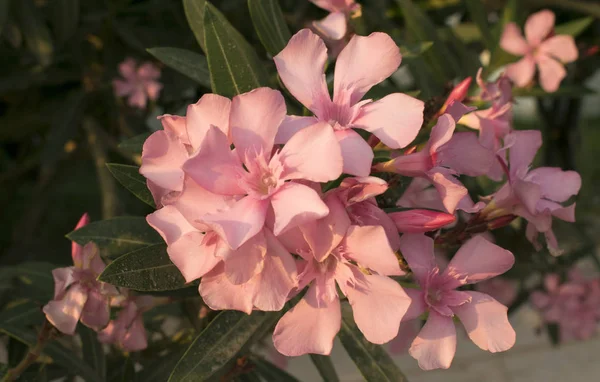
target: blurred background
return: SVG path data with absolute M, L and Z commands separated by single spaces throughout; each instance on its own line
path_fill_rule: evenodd
M 0 267 L 26 261 L 42 261 L 68 265 L 70 243 L 64 236 L 86 210 L 94 221 L 122 215 L 145 215 L 152 210 L 122 187 L 106 168 L 105 163 L 139 164 L 140 140 L 127 140 L 160 128 L 156 117 L 165 113 L 183 115 L 186 106 L 210 90 L 206 69 L 204 79 L 193 81 L 153 58 L 147 48 L 174 47 L 202 53 L 190 29 L 180 0 L 0 0 L 0 247 Z M 594 350 L 600 346 L 598 339 L 555 346 L 558 341 L 551 328 L 543 327 L 537 315 L 527 305 L 526 286 L 537 285 L 542 274 L 576 265 L 593 276 L 600 268 L 596 250 L 600 241 L 600 103 L 600 2 L 579 0 L 527 0 L 519 1 L 481 0 L 494 36 L 507 16 L 522 23 L 529 14 L 547 6 L 557 14 L 557 24 L 576 23 L 586 18 L 586 25 L 576 36 L 581 58 L 568 66 L 569 75 L 558 92 L 549 95 L 537 88 L 521 89 L 515 105 L 515 129 L 541 129 L 545 142 L 536 164 L 577 170 L 583 177 L 583 187 L 577 199 L 577 222 L 574 226 L 555 221 L 555 231 L 566 253 L 558 259 L 534 251 L 517 224 L 498 232 L 497 241 L 514 252 L 520 262 L 508 276 L 519 285 L 519 293 L 510 310 L 517 330 L 517 346 L 506 354 L 492 355 L 475 350 L 470 341 L 462 341 L 451 371 L 422 374 L 414 361 L 399 353 L 398 361 L 412 381 L 522 381 L 595 380 L 600 373 Z M 418 59 L 406 60 L 394 77 L 373 90 L 374 98 L 396 91 L 420 92 L 418 97 L 433 104 L 439 103 L 458 80 L 475 74 L 480 65 L 489 65 L 493 52 L 486 48 L 476 23 L 462 0 L 425 0 L 413 2 L 434 22 L 433 36 L 444 45 L 449 68 L 446 78 L 435 77 Z M 114 92 L 112 81 L 120 76 L 117 66 L 130 56 L 140 64 L 151 61 L 161 70 L 160 82 L 163 86 L 159 97 L 142 108 L 132 107 Z M 364 0 L 362 17 L 352 20 L 356 32 L 386 31 L 400 42 L 422 42 L 422 37 L 411 26 L 395 0 Z M 244 0 L 217 0 L 213 2 L 255 48 L 274 74 L 273 64 L 254 32 Z M 290 31 L 296 31 L 327 14 L 305 0 L 280 0 Z M 333 352 L 339 374 L 350 381 L 362 379 L 339 345 Z M 305 358 L 290 361 L 289 370 L 304 380 L 316 380 L 304 366 Z M 496 70 L 501 62 L 491 62 Z

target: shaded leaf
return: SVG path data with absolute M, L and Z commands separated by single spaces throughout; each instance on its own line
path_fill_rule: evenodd
M 433 43 L 434 42 L 428 41 L 418 43 L 405 45 L 400 45 L 400 50 L 403 59 L 412 59 L 418 57 L 432 47 Z
M 209 88 L 211 87 L 210 78 L 206 57 L 194 52 L 184 49 L 164 47 L 154 47 L 146 50 L 152 55 L 166 65 L 184 75 L 192 79 L 202 86 Z
M 255 367 L 256 371 L 267 381 L 290 382 L 299 382 L 299 380 L 284 370 L 278 367 L 272 363 L 261 357 L 254 355 L 251 358 L 252 363 Z
M 131 357 L 127 356 L 121 361 L 121 365 L 114 370 L 109 380 L 111 382 L 134 382 L 137 380 L 135 370 L 134 363 Z
M 113 176 L 128 190 L 145 203 L 154 208 L 156 208 L 152 195 L 146 185 L 146 180 L 139 172 L 139 166 L 125 165 L 113 163 L 107 163 L 106 165 Z
M 165 244 L 158 244 L 142 248 L 122 256 L 110 263 L 98 278 L 100 280 L 119 287 L 123 287 L 140 291 L 163 291 L 184 288 L 186 283 L 185 280 L 177 268 L 171 261 L 167 253 Z
M 547 92 L 540 87 L 526 88 L 513 88 L 513 96 L 518 97 L 558 97 L 562 96 L 577 97 L 583 97 L 592 94 L 596 94 L 593 90 L 588 88 L 584 86 L 570 85 L 562 85 L 557 91 L 550 93 Z
M 253 24 L 261 42 L 269 54 L 275 56 L 284 49 L 291 37 L 291 34 L 283 16 L 278 0 L 248 0 L 248 5 Z
M 204 16 L 205 38 L 205 48 L 211 77 L 212 91 L 217 94 L 229 97 L 246 92 L 259 87 L 268 85 L 267 74 L 255 51 L 242 36 L 224 17 L 213 5 L 207 2 L 205 8 Z
M 352 314 L 351 307 L 347 304 L 343 304 L 342 309 L 342 322 L 341 329 L 338 336 L 347 352 L 360 371 L 367 381 L 379 381 L 404 382 L 408 380 L 386 352 L 382 346 L 373 344 L 366 340 L 354 322 Z
M 573 21 L 561 24 L 555 27 L 555 35 L 568 35 L 576 37 L 582 33 L 593 23 L 594 19 L 593 17 L 584 17 L 586 18 L 581 18 Z
M 53 297 L 54 287 L 54 280 L 51 272 L 56 266 L 52 264 L 44 262 L 25 262 L 9 267 L 5 267 L 0 275 L 0 277 L 13 279 L 19 282 L 18 292 L 20 296 L 24 296 L 32 300 L 43 304 Z
M 51 62 L 54 49 L 51 37 L 50 32 L 33 0 L 20 0 L 14 2 L 17 16 L 25 42 L 28 48 L 36 57 L 39 63 L 43 66 L 48 66 Z
M 167 381 L 171 373 L 175 366 L 186 351 L 186 347 L 182 347 L 173 350 L 163 357 L 153 361 L 151 364 L 145 365 L 139 376 L 139 380 L 145 382 L 162 382 Z
M 5 24 L 8 19 L 8 15 L 10 7 L 10 0 L 0 0 L 0 36 L 2 36 L 2 32 L 4 28 Z
M 98 334 L 93 330 L 83 325 L 79 325 L 78 330 L 82 343 L 83 358 L 97 373 L 102 379 L 106 378 L 106 358 L 102 344 L 98 340 Z
M 206 1 L 204 0 L 183 0 L 183 4 L 186 17 L 189 25 L 203 51 L 207 52 L 205 48 L 204 27 L 204 17 Z
M 144 133 L 124 140 L 119 143 L 118 147 L 131 153 L 141 155 L 142 151 L 143 145 L 146 140 L 152 133 L 148 132 L 149 133 Z
M 339 377 L 338 377 L 333 363 L 330 356 L 327 356 L 315 354 L 310 354 L 310 358 L 317 369 L 319 373 L 325 382 L 339 382 Z
M 203 381 L 216 375 L 222 367 L 229 363 L 250 341 L 256 332 L 277 313 L 253 311 L 251 315 L 236 311 L 221 311 L 194 341 L 177 364 L 170 377 L 168 382 Z
M 486 48 L 491 49 L 495 46 L 495 43 L 490 26 L 488 22 L 487 13 L 484 3 L 480 0 L 464 0 L 465 5 L 468 11 L 471 18 L 475 23 L 480 31 L 483 42 Z
M 51 3 L 51 10 L 52 18 L 51 18 L 54 34 L 57 39 L 59 44 L 66 42 L 75 32 L 78 28 L 80 11 L 80 4 L 79 0 L 53 0 Z
M 145 247 L 164 242 L 159 234 L 147 224 L 145 218 L 141 217 L 119 217 L 111 219 L 93 222 L 77 230 L 67 234 L 68 238 L 82 245 L 84 245 L 91 241 L 95 242 L 105 255 L 113 258 L 136 250 Z
M 4 310 L 0 311 L 0 328 L 4 325 L 9 325 L 20 326 L 22 327 L 43 322 L 44 316 L 41 308 L 39 305 L 27 300 L 22 300 L 17 302 L 9 303 L 8 305 Z

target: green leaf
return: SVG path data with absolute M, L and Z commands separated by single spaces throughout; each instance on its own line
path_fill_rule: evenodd
M 28 48 L 36 57 L 39 63 L 43 66 L 48 66 L 51 62 L 54 49 L 50 32 L 43 20 L 42 16 L 40 13 L 33 0 L 20 0 L 16 2 L 16 12 L 25 42 Z
M 513 89 L 513 96 L 518 97 L 559 97 L 563 96 L 576 97 L 583 97 L 592 94 L 596 92 L 584 86 L 572 85 L 562 85 L 556 92 L 549 93 L 539 87 L 527 88 L 517 88 Z
M 83 358 L 97 373 L 102 379 L 106 378 L 106 358 L 102 344 L 98 340 L 98 334 L 93 330 L 83 325 L 79 325 L 78 330 L 82 343 Z
M 8 15 L 10 7 L 10 0 L 0 0 L 0 36 L 2 36 L 2 32 L 4 28 L 5 24 L 8 19 Z
M 400 50 L 403 59 L 411 59 L 419 57 L 433 46 L 433 42 L 429 41 L 422 42 L 413 44 L 403 45 L 400 46 Z
M 0 277 L 14 279 L 18 280 L 19 284 L 18 290 L 19 294 L 39 303 L 45 303 L 53 297 L 54 281 L 51 271 L 57 267 L 53 264 L 42 262 L 25 262 L 3 269 Z
M 59 44 L 66 42 L 74 34 L 78 27 L 80 11 L 80 4 L 79 0 L 53 0 L 51 3 L 51 10 L 53 31 Z
M 495 46 L 495 43 L 490 26 L 488 22 L 487 13 L 484 3 L 480 0 L 464 0 L 465 5 L 468 11 L 471 18 L 475 23 L 480 30 L 483 41 L 486 48 L 491 49 Z
M 221 311 L 193 342 L 177 364 L 170 377 L 168 382 L 203 381 L 214 376 L 242 350 L 265 322 L 269 321 L 276 313 L 253 311 L 251 315 L 236 311 Z
M 143 145 L 146 140 L 152 133 L 148 132 L 149 133 L 144 133 L 124 140 L 119 143 L 118 147 L 122 149 L 131 153 L 141 155 L 142 151 Z
M 167 381 L 172 371 L 177 363 L 186 351 L 186 347 L 179 347 L 181 348 L 174 349 L 164 356 L 157 359 L 152 359 L 151 363 L 145 365 L 139 376 L 139 380 L 145 382 L 162 382 Z M 198 293 L 196 289 L 196 294 Z
M 267 381 L 290 382 L 300 382 L 299 380 L 290 374 L 270 362 L 259 356 L 253 355 L 251 358 L 252 363 L 255 367 L 256 371 Z
M 103 255 L 114 258 L 138 249 L 163 242 L 159 234 L 147 224 L 145 218 L 141 217 L 119 217 L 106 220 L 93 222 L 77 230 L 67 234 L 68 238 L 82 245 L 84 245 L 91 241 L 97 244 L 102 251 Z
M 125 165 L 113 163 L 107 163 L 106 165 L 114 177 L 128 190 L 145 203 L 154 208 L 156 208 L 152 195 L 146 185 L 146 180 L 139 172 L 139 167 L 137 166 Z
M 203 51 L 207 52 L 205 48 L 204 27 L 204 19 L 206 0 L 183 0 L 183 4 L 186 17 L 189 25 Z
M 261 42 L 269 54 L 275 56 L 284 49 L 291 37 L 291 34 L 283 16 L 278 0 L 248 0 L 248 5 L 253 24 Z
M 582 33 L 593 23 L 594 19 L 593 17 L 584 17 L 586 18 L 581 18 L 573 21 L 561 24 L 555 27 L 555 35 L 569 35 L 575 37 L 579 36 Z
M 171 261 L 167 253 L 165 244 L 159 244 L 143 248 L 122 256 L 110 263 L 97 279 L 119 287 L 124 287 L 139 291 L 163 291 L 184 288 L 186 283 L 185 280 L 177 268 Z
M 253 49 L 243 37 L 223 16 L 213 5 L 207 2 L 205 8 L 204 18 L 205 34 L 205 48 L 211 77 L 212 91 L 217 94 L 230 97 L 246 92 L 259 87 L 268 85 L 268 77 L 263 64 Z
M 352 315 L 351 307 L 347 304 L 343 304 L 342 309 L 342 325 L 338 336 L 349 355 L 367 381 L 377 381 L 406 382 L 407 379 L 386 352 L 382 346 L 373 344 L 366 340 L 354 322 Z
M 40 305 L 39 305 L 27 300 L 22 300 L 17 302 L 9 303 L 8 306 L 2 311 L 0 311 L 0 328 L 6 325 L 11 325 L 23 327 L 29 325 L 42 323 L 44 318 Z
M 130 356 L 124 358 L 122 362 L 113 372 L 109 380 L 111 382 L 134 382 L 137 380 L 135 370 L 134 363 Z
M 338 377 L 333 363 L 330 356 L 327 356 L 315 354 L 310 354 L 310 357 L 313 363 L 319 372 L 319 373 L 325 382 L 339 382 L 339 377 Z
M 206 57 L 197 53 L 184 49 L 164 47 L 157 47 L 146 50 L 152 55 L 166 65 L 184 75 L 192 79 L 204 87 L 210 88 L 211 84 Z

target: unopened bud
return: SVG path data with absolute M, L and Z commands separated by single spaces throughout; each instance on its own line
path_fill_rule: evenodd
M 395 212 L 389 214 L 390 218 L 394 221 L 399 232 L 406 233 L 422 233 L 436 230 L 454 222 L 457 218 L 452 214 L 431 210 L 421 209 L 414 209 Z

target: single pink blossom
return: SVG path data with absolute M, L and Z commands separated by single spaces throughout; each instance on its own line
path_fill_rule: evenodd
M 147 62 L 138 67 L 135 60 L 131 58 L 127 58 L 126 60 L 119 64 L 119 72 L 123 79 L 113 79 L 113 85 L 116 97 L 128 96 L 128 105 L 142 109 L 146 107 L 148 98 L 153 101 L 157 99 L 163 86 L 158 80 L 161 75 L 160 71 L 152 62 Z
M 142 154 L 142 164 L 139 171 L 147 180 L 147 185 L 151 192 L 158 208 L 163 205 L 163 198 L 168 197 L 173 200 L 183 189 L 185 176 L 182 166 L 200 147 L 210 127 L 215 126 L 221 130 L 225 135 L 229 135 L 229 119 L 231 100 L 215 94 L 204 94 L 198 102 L 187 107 L 186 116 L 163 115 L 159 117 L 164 129 L 154 133 L 144 142 Z
M 448 112 L 439 117 L 431 132 L 429 141 L 421 151 L 399 156 L 387 162 L 374 165 L 376 170 L 394 172 L 405 176 L 426 178 L 431 181 L 439 193 L 445 210 L 453 214 L 459 203 L 467 194 L 467 190 L 455 177 L 460 174 L 475 176 L 487 173 L 495 159 L 493 154 L 479 143 L 476 134 L 468 132 L 453 133 L 456 127 L 456 121 L 470 109 L 459 103 L 455 102 L 448 107 Z
M 500 42 L 502 49 L 514 55 L 525 56 L 520 60 L 508 66 L 506 72 L 509 78 L 519 87 L 523 87 L 529 84 L 534 78 L 536 65 L 539 71 L 539 81 L 542 88 L 548 92 L 555 92 L 566 75 L 564 64 L 577 60 L 578 52 L 573 37 L 568 35 L 553 35 L 555 16 L 551 10 L 542 10 L 530 16 L 525 25 L 525 39 L 516 23 L 510 23 L 505 26 Z
M 78 321 L 95 330 L 99 330 L 105 327 L 109 321 L 109 298 L 118 293 L 113 286 L 97 281 L 97 276 L 104 270 L 105 265 L 100 257 L 97 246 L 92 242 L 82 246 L 73 242 L 72 247 L 72 257 L 74 266 L 54 269 L 52 272 L 55 284 L 54 299 L 44 306 L 43 310 L 49 322 L 62 332 L 70 335 L 74 334 Z M 81 228 L 89 222 L 88 214 L 83 214 L 75 229 Z
M 101 343 L 114 344 L 129 352 L 143 350 L 147 348 L 147 337 L 142 314 L 153 306 L 153 296 L 130 296 L 126 294 L 122 300 L 118 304 L 121 308 L 116 319 L 109 322 L 108 326 L 98 333 L 98 339 Z
M 552 216 L 570 222 L 575 222 L 575 202 L 567 207 L 563 207 L 560 203 L 566 202 L 570 197 L 577 194 L 581 187 L 581 177 L 576 171 L 564 171 L 559 168 L 545 167 L 530 170 L 530 166 L 542 143 L 541 133 L 536 130 L 524 130 L 513 132 L 505 137 L 504 146 L 508 150 L 509 168 L 505 166 L 509 181 L 494 194 L 489 209 L 524 217 L 528 222 L 526 233 L 527 237 L 538 250 L 541 248 L 537 240 L 538 234 L 543 233 L 550 251 L 555 254 L 560 254 L 557 241 L 552 229 Z
M 370 88 L 388 78 L 400 66 L 401 56 L 398 47 L 388 35 L 381 33 L 374 33 L 369 36 L 354 36 L 336 60 L 333 101 L 329 94 L 324 73 L 324 69 L 327 58 L 327 50 L 322 39 L 308 29 L 304 29 L 293 36 L 284 50 L 274 58 L 280 78 L 293 96 L 314 113 L 315 117 L 287 116 L 283 122 L 276 137 L 276 143 L 287 142 L 295 133 L 319 121 L 329 125 L 334 132 L 343 157 L 343 172 L 352 175 L 368 177 L 374 155 L 368 143 L 352 129 L 359 128 L 375 134 L 383 143 L 392 148 L 406 147 L 416 137 L 423 121 L 424 102 L 400 93 L 391 94 L 377 101 L 361 100 Z
M 326 182 L 340 177 L 342 169 L 342 156 L 333 131 L 326 123 L 315 123 L 293 135 L 280 151 L 272 151 L 277 131 L 286 114 L 285 101 L 280 92 L 266 88 L 260 88 L 233 98 L 230 117 L 230 134 L 236 150 L 231 150 L 228 138 L 222 131 L 215 127 L 210 128 L 199 150 L 183 166 L 184 171 L 201 187 L 216 194 L 241 197 L 228 209 L 204 216 L 202 221 L 222 237 L 232 249 L 237 249 L 264 228 L 268 210 L 273 209 L 273 233 L 277 235 L 294 226 L 323 217 L 328 213 L 327 207 L 313 189 L 294 180 L 306 180 L 316 182 Z
M 514 263 L 514 256 L 508 251 L 501 248 L 478 236 L 474 237 L 465 243 L 454 256 L 443 272 L 436 263 L 434 256 L 434 240 L 422 234 L 406 234 L 401 237 L 401 251 L 421 289 L 405 289 L 413 301 L 402 321 L 415 319 L 425 312 L 430 312 L 427 321 L 409 349 L 410 355 L 418 361 L 420 367 L 425 370 L 450 367 L 456 348 L 456 331 L 453 320 L 455 315 L 460 319 L 470 338 L 481 349 L 496 352 L 509 350 L 515 344 L 515 333 L 508 320 L 506 307 L 484 293 L 469 291 L 455 290 L 460 286 L 477 283 L 503 273 L 510 269 Z
M 341 326 L 341 308 L 336 285 L 347 298 L 352 308 L 355 322 L 368 341 L 379 344 L 389 341 L 397 335 L 400 322 L 408 307 L 410 301 L 399 284 L 387 276 L 404 274 L 381 226 L 352 226 L 343 205 L 333 193 L 325 197 L 331 213 L 324 218 L 293 229 L 283 234 L 281 240 L 289 250 L 301 256 L 298 292 L 309 284 L 307 292 L 297 304 L 281 318 L 273 334 L 274 345 L 279 352 L 288 356 L 297 356 L 309 353 L 330 355 L 334 339 Z

